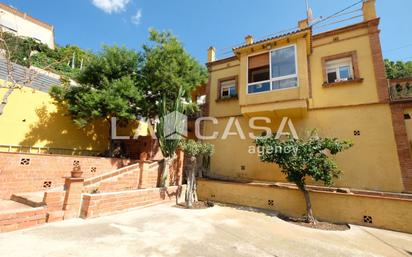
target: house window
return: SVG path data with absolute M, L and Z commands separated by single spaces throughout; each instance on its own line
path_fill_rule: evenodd
M 249 94 L 288 88 L 297 87 L 298 83 L 297 74 L 297 70 L 296 49 L 295 45 L 289 46 L 273 50 L 269 53 L 256 56 L 258 57 L 253 56 L 249 58 L 248 85 L 248 92 Z M 267 60 L 265 63 L 262 59 L 264 55 Z
M 352 80 L 354 77 L 353 67 L 351 58 L 341 58 L 343 59 L 339 59 L 326 62 L 327 82 L 330 83 Z
M 228 80 L 220 82 L 220 97 L 221 99 L 225 99 L 235 97 L 237 96 L 237 83 L 236 79 L 231 79 L 233 80 Z
M 322 65 L 324 81 L 324 86 L 333 85 L 336 83 L 341 83 L 350 82 L 354 83 L 364 81 L 359 75 L 359 71 L 357 59 L 357 55 L 356 51 L 350 51 L 352 52 L 347 52 L 325 57 L 322 58 Z

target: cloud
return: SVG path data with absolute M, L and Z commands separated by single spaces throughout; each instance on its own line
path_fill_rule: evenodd
M 111 14 L 112 12 L 117 13 L 125 10 L 126 5 L 131 1 L 129 0 L 92 0 L 93 5 L 107 13 Z
M 142 10 L 140 9 L 138 9 L 136 13 L 136 14 L 131 17 L 131 22 L 136 25 L 139 25 L 141 21 L 142 15 Z

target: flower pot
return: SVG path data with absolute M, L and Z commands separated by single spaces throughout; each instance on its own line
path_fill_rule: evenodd
M 81 178 L 81 177 L 83 173 L 84 172 L 80 170 L 82 169 L 78 166 L 76 166 L 76 168 L 75 166 L 71 172 L 71 177 L 74 178 Z
M 148 153 L 146 152 L 141 152 L 139 157 L 140 161 L 146 161 L 148 158 Z

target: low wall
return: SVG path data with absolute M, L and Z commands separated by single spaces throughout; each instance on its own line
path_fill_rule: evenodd
M 45 190 L 59 186 L 63 186 L 64 182 L 63 176 L 69 176 L 74 165 L 80 165 L 83 172 L 83 177 L 87 178 L 99 175 L 109 171 L 115 170 L 131 163 L 131 161 L 127 160 L 111 158 L 94 157 L 74 156 L 32 154 L 12 153 L 6 153 L 0 152 L 0 199 L 9 199 L 11 194 L 21 192 L 31 192 Z
M 408 199 L 371 195 L 363 195 L 359 193 L 353 194 L 311 190 L 310 195 L 314 214 L 317 219 L 331 222 L 356 224 L 400 231 L 410 233 L 412 233 L 412 224 L 410 221 L 410 216 L 412 212 L 412 200 Z M 198 182 L 198 197 L 202 200 L 208 200 L 274 210 L 289 216 L 301 216 L 305 214 L 305 203 L 303 195 L 300 191 L 292 187 L 286 187 L 271 185 L 210 180 L 200 179 Z
M 91 218 L 111 214 L 129 209 L 147 205 L 169 201 L 175 201 L 177 186 L 172 186 L 167 188 L 158 188 L 144 189 L 129 191 L 94 194 L 83 194 L 82 199 L 82 204 L 80 217 L 85 218 Z M 183 185 L 182 189 L 181 200 L 184 196 L 185 187 Z
M 31 227 L 46 223 L 46 212 L 44 207 L 37 207 L 39 208 L 26 209 L 17 211 L 7 212 L 0 212 L 0 232 L 7 232 Z

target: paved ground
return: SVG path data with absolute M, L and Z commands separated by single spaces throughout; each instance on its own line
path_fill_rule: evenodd
M 0 234 L 0 256 L 51 256 L 55 257 L 72 256 L 87 257 L 91 256 L 104 257 L 132 257 L 145 256 L 149 257 L 172 256 L 209 256 L 225 257 L 238 256 L 263 257 L 284 256 L 391 256 L 412 256 L 412 235 L 357 226 L 352 226 L 351 230 L 334 232 L 316 230 L 287 223 L 270 214 L 250 209 L 219 206 L 202 210 L 189 210 L 172 207 L 168 205 L 158 205 L 121 214 L 90 220 L 75 219 L 57 223 L 53 223 L 33 229 Z

